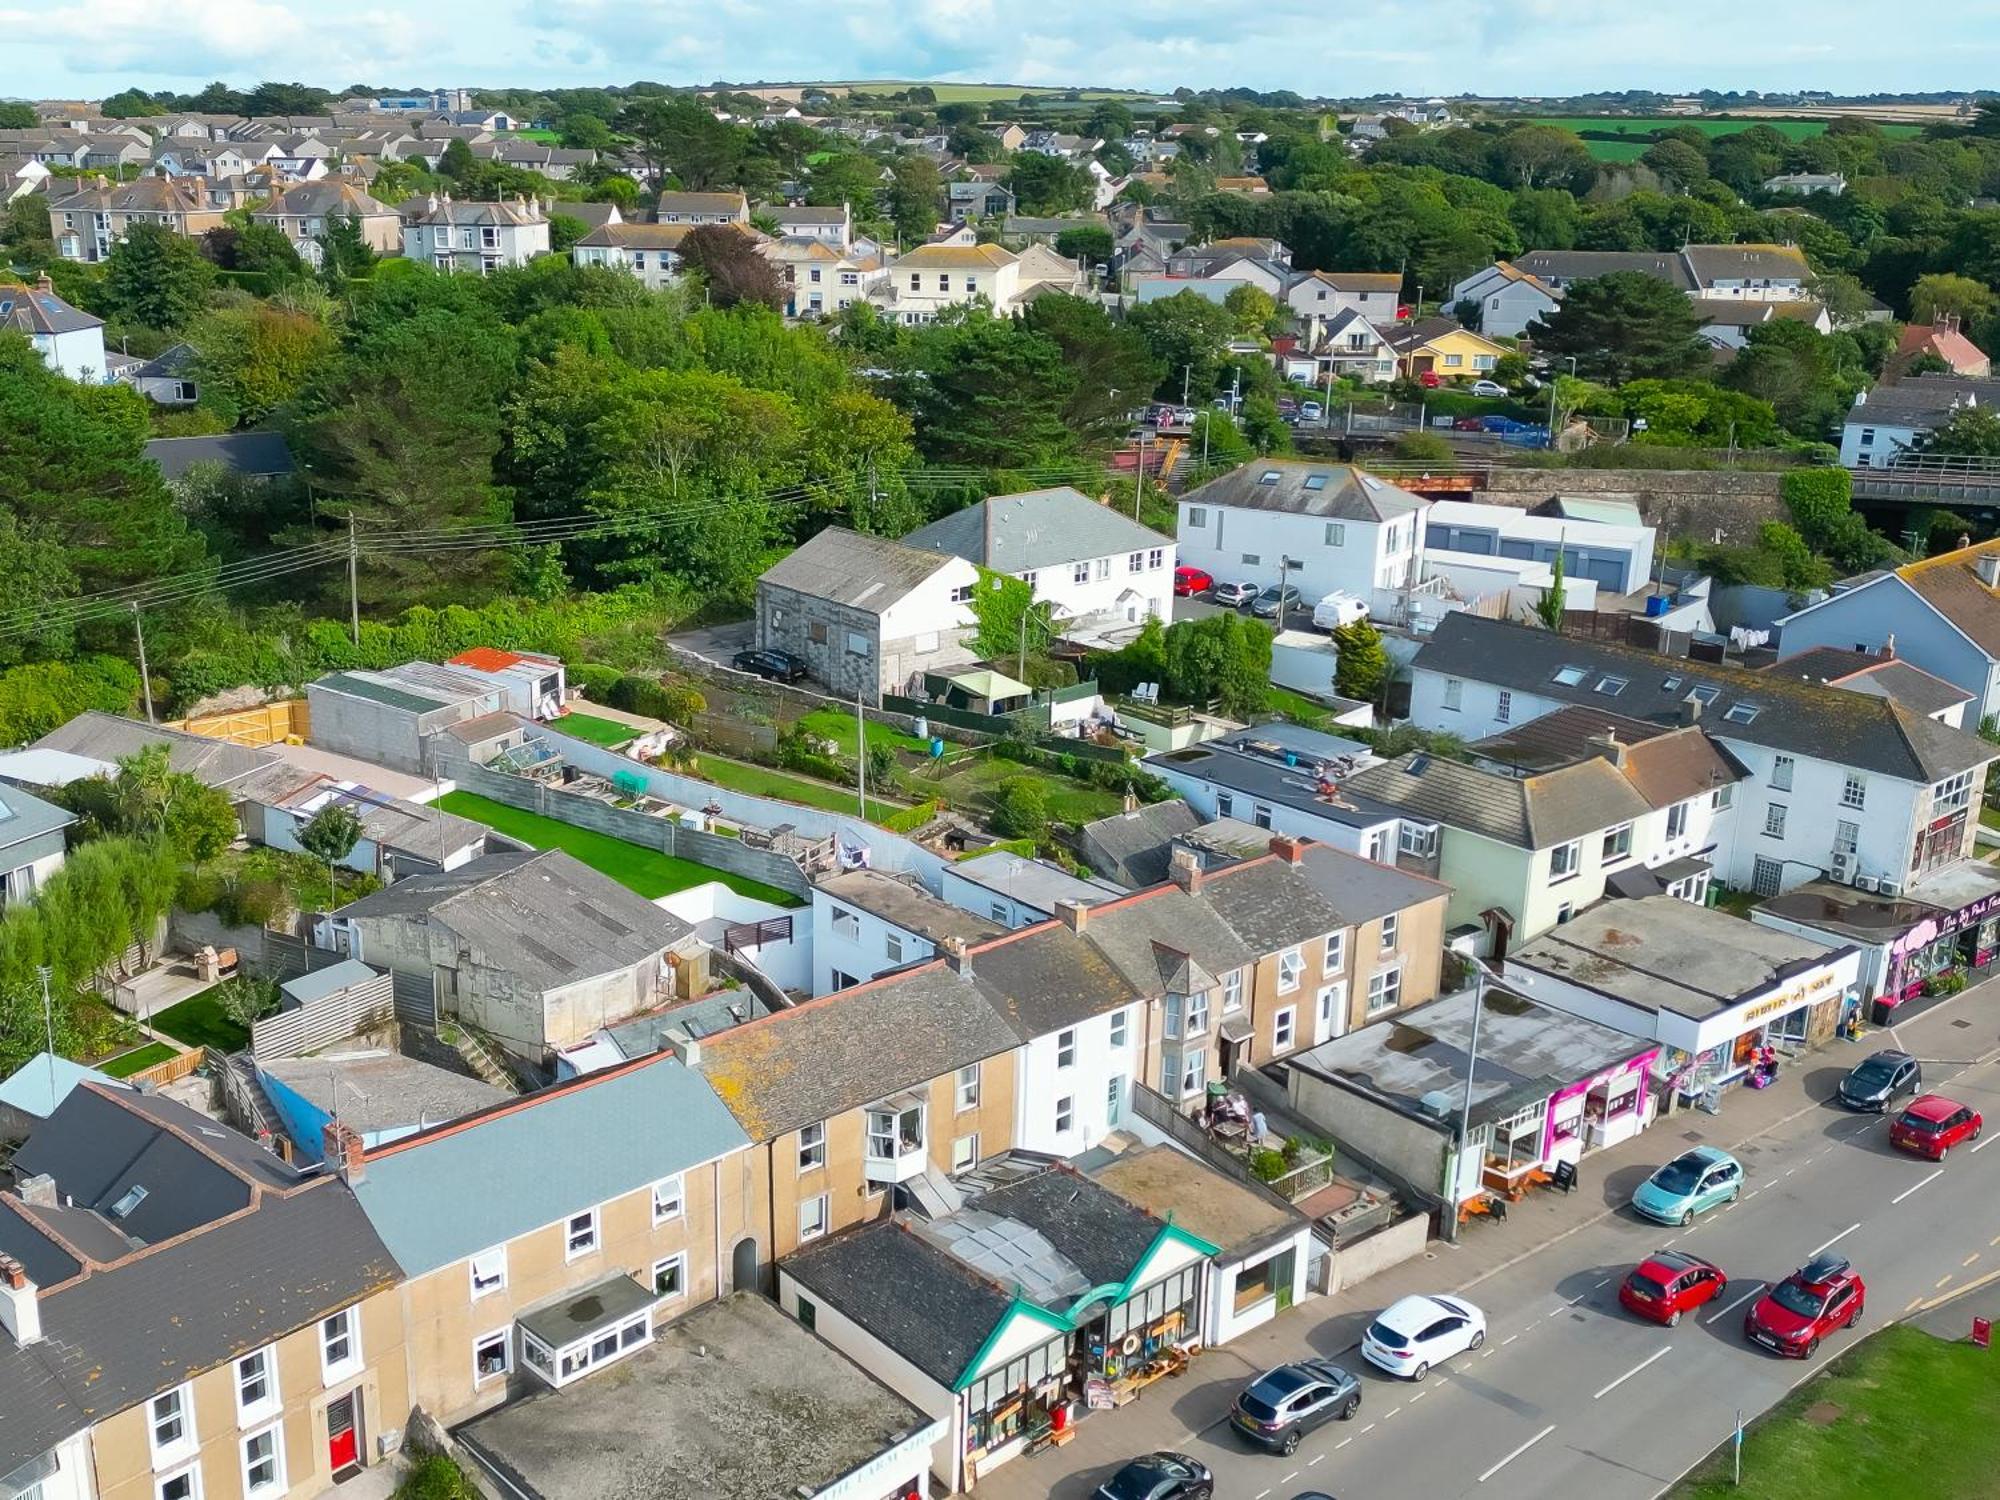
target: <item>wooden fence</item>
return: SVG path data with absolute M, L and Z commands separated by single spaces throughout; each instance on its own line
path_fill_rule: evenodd
M 212 1057 L 219 1067 L 223 1055 L 204 1047 L 196 1047 L 165 1061 L 128 1076 L 124 1081 L 130 1084 L 146 1084 L 161 1086 L 175 1082 L 195 1072 Z
M 273 703 L 240 710 L 166 722 L 163 727 L 246 746 L 265 746 L 284 742 L 291 738 L 306 739 L 310 726 L 308 705 L 304 698 Z

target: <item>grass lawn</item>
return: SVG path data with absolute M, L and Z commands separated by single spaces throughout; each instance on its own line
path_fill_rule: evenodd
M 534 141 L 550 145 L 557 145 L 560 141 L 560 134 L 553 130 L 538 128 L 522 128 L 509 133 L 514 138 Z
M 1051 820 L 1079 825 L 1120 811 L 1124 801 L 1118 793 L 988 754 L 962 760 L 940 779 L 927 771 L 907 778 L 908 787 L 943 797 L 949 804 L 979 813 L 989 812 L 1001 784 L 1019 776 L 1039 782 L 1044 791 Z
M 98 1071 L 114 1078 L 125 1078 L 173 1058 L 176 1054 L 175 1049 L 165 1043 L 151 1042 L 146 1045 L 96 1065 Z
M 251 1043 L 248 1032 L 225 1014 L 213 990 L 202 992 L 150 1017 L 147 1023 L 153 1028 L 189 1046 L 206 1046 L 225 1053 L 242 1050 Z
M 853 715 L 837 709 L 823 708 L 812 711 L 797 721 L 805 731 L 819 738 L 834 741 L 844 755 L 853 756 L 856 752 L 856 721 Z M 923 753 L 928 750 L 928 743 L 879 722 L 866 721 L 866 739 L 870 747 L 884 747 Z
M 711 754 L 702 754 L 694 774 L 725 788 L 749 794 L 777 798 L 829 811 L 854 814 L 858 803 L 853 789 Z M 867 818 L 876 822 L 900 810 L 896 805 L 868 798 Z
M 1572 116 L 1568 117 L 1535 117 L 1533 123 L 1550 125 L 1579 133 L 1596 132 L 1645 138 L 1670 127 L 1692 127 L 1712 137 L 1736 134 L 1762 124 L 1795 141 L 1824 134 L 1829 122 L 1823 119 L 1644 117 L 1606 117 Z M 1877 128 L 1892 140 L 1920 136 L 1923 127 L 1906 123 L 1878 124 Z
M 1979 815 L 1981 824 L 1989 828 L 2000 829 L 2000 809 L 1982 802 Z
M 442 798 L 439 805 L 449 812 L 476 821 L 539 849 L 558 848 L 649 900 L 717 879 L 741 895 L 786 906 L 800 905 L 796 897 L 773 886 L 496 802 L 473 793 L 454 791 Z
M 640 732 L 628 724 L 580 712 L 569 712 L 549 725 L 557 731 L 598 746 L 615 748 L 634 739 Z
M 1281 713 L 1295 721 L 1310 725 L 1327 723 L 1331 714 L 1328 708 L 1292 690 L 1274 685 L 1269 689 L 1267 704 L 1271 711 Z M 1339 726 L 1329 725 L 1330 732 L 1339 733 Z M 1329 682 L 1329 693 L 1333 688 Z
M 1070 90 L 1044 89 L 1020 85 L 1000 85 L 902 80 L 865 80 L 861 81 L 844 81 L 838 85 L 870 93 L 883 94 L 901 91 L 920 84 L 931 88 L 938 104 L 1012 102 L 1026 94 L 1059 99 Z M 1086 89 L 1077 91 L 1085 101 L 1146 99 L 1152 96 L 1130 91 Z
M 1671 1493 L 1681 1500 L 1876 1500 L 1880 1497 L 1920 1494 L 1927 1500 L 1982 1500 L 1993 1495 L 2000 1466 L 2000 1376 L 1993 1353 L 1965 1343 L 1947 1343 L 1911 1327 L 1890 1325 L 1832 1364 L 1830 1371 L 1794 1392 L 1746 1435 L 1741 1488 L 1730 1484 L 1730 1455 L 1724 1450 Z

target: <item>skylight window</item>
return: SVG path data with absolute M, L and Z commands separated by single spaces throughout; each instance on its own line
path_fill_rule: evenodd
M 1324 489 L 1328 481 L 1328 475 L 1321 473 L 1314 473 L 1307 476 L 1304 482 L 1304 488 L 1309 491 L 1319 491 Z
M 1586 669 L 1574 666 L 1566 666 L 1559 669 L 1554 675 L 1554 680 L 1557 684 L 1565 686 L 1575 686 L 1581 684 L 1587 675 Z
M 1281 477 L 1280 472 L 1274 469 L 1270 469 L 1262 472 L 1258 481 L 1260 485 L 1275 486 Z
M 1689 697 L 1704 705 L 1712 704 L 1719 696 L 1720 688 L 1714 685 L 1706 684 L 1698 684 L 1690 690 Z
M 1731 706 L 1724 714 L 1724 719 L 1728 722 L 1740 724 L 1749 724 L 1757 718 L 1762 709 L 1757 705 L 1739 702 Z
M 1661 692 L 1673 692 L 1681 686 L 1684 680 L 1681 676 L 1669 676 L 1661 683 Z
M 134 1185 L 116 1200 L 108 1211 L 110 1217 L 120 1221 L 133 1213 L 148 1196 L 148 1189 L 142 1185 Z
M 1629 680 L 1623 677 L 1613 676 L 1606 676 L 1599 679 L 1594 690 L 1599 694 L 1610 696 L 1615 696 L 1622 692 L 1629 684 Z

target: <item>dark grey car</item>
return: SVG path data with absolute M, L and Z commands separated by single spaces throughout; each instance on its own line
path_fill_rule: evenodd
M 1922 1078 L 1920 1064 L 1916 1058 L 1900 1050 L 1886 1049 L 1873 1054 L 1854 1067 L 1838 1084 L 1838 1100 L 1849 1109 L 1865 1112 L 1886 1112 L 1894 1107 L 1897 1100 L 1907 1095 L 1913 1097 L 1920 1091 Z
M 1350 1419 L 1358 1412 L 1361 1402 L 1360 1384 L 1352 1373 L 1329 1361 L 1313 1360 L 1279 1366 L 1260 1376 L 1238 1396 L 1231 1413 L 1231 1425 L 1246 1439 L 1272 1452 L 1289 1455 L 1296 1451 L 1304 1436 L 1329 1421 Z
M 1299 607 L 1301 596 L 1297 588 L 1290 585 L 1268 585 L 1251 602 L 1250 608 L 1253 615 L 1260 618 L 1276 618 L 1282 611 L 1289 612 Z

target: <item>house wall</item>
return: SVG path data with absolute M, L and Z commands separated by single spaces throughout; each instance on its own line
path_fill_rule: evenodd
M 1192 807 L 1204 822 L 1227 815 L 1247 822 L 1259 820 L 1258 809 L 1268 807 L 1268 821 L 1257 822 L 1274 833 L 1313 839 L 1345 852 L 1369 856 L 1371 844 L 1378 842 L 1384 851 L 1394 854 L 1399 819 L 1391 819 L 1381 824 L 1357 827 L 1284 805 L 1260 803 L 1246 793 L 1234 792 L 1182 771 L 1168 761 L 1155 757 L 1142 762 L 1145 769 L 1161 778 Z
M 291 811 L 256 802 L 249 811 L 259 835 L 259 841 L 268 846 L 302 853 L 297 835 L 303 821 Z M 366 837 L 357 840 L 348 854 L 336 862 L 340 867 L 373 875 L 381 873 L 383 866 L 381 846 Z M 474 855 L 470 847 L 454 851 L 443 868 L 454 868 Z
M 1316 316 L 1329 321 L 1350 310 L 1372 321 L 1380 319 L 1384 325 L 1394 322 L 1399 299 L 1397 291 L 1353 291 L 1337 289 L 1314 277 L 1307 277 L 1296 283 L 1284 296 L 1283 301 L 1301 316 Z
M 1288 1070 L 1290 1101 L 1296 1112 L 1331 1138 L 1352 1149 L 1377 1170 L 1390 1174 L 1433 1203 L 1442 1197 L 1453 1128 L 1442 1122 L 1429 1124 L 1297 1067 Z
M 1783 861 L 1780 890 L 1806 883 L 1831 869 L 1838 822 L 1858 824 L 1857 874 L 1899 880 L 1908 879 L 1920 806 L 1928 808 L 1929 787 L 1872 774 L 1863 776 L 1864 807 L 1856 809 L 1841 805 L 1849 770 L 1830 761 L 1793 757 L 1789 792 L 1773 784 L 1779 752 L 1716 735 L 1752 775 L 1734 790 L 1733 835 L 1717 856 L 1717 871 L 1733 886 L 1750 890 L 1759 858 Z M 1785 808 L 1782 836 L 1767 832 L 1769 809 L 1774 805 Z
M 1309 1226 L 1301 1225 L 1296 1234 L 1280 1243 L 1253 1253 L 1238 1262 L 1219 1257 L 1209 1272 L 1209 1308 L 1205 1323 L 1207 1332 L 1205 1342 L 1211 1345 L 1223 1344 L 1270 1321 L 1280 1310 L 1280 1303 L 1295 1307 L 1308 1296 L 1307 1275 L 1311 1234 Z M 1234 1287 L 1237 1276 L 1287 1254 L 1293 1257 L 1288 1292 L 1282 1296 L 1277 1293 L 1245 1307 L 1240 1314 L 1234 1309 Z
M 1415 580 L 1418 555 L 1424 544 L 1426 522 L 1421 510 L 1391 522 L 1353 521 L 1332 522 L 1318 517 L 1192 503 L 1179 502 L 1177 532 L 1181 564 L 1203 568 L 1221 581 L 1245 580 L 1264 586 L 1279 581 L 1280 559 L 1289 558 L 1296 564 L 1285 576 L 1300 591 L 1307 617 L 1314 602 L 1338 589 L 1372 601 L 1378 588 L 1399 588 Z
M 380 1462 L 379 1438 L 390 1437 L 395 1446 L 412 1405 L 399 1293 L 391 1288 L 359 1303 L 363 1371 L 328 1387 L 322 1377 L 318 1321 L 276 1341 L 279 1392 L 282 1399 L 283 1469 L 288 1484 L 282 1494 L 299 1500 L 326 1492 L 332 1485 L 325 1412 L 330 1401 L 352 1391 L 360 1394 L 359 1454 L 364 1465 Z M 242 1438 L 269 1425 L 267 1420 L 247 1429 L 238 1426 L 233 1360 L 192 1377 L 194 1420 L 204 1500 L 223 1500 L 242 1494 Z M 156 1500 L 156 1476 L 152 1466 L 146 1402 L 105 1418 L 92 1430 L 91 1443 L 99 1500 Z M 179 1472 L 178 1462 L 160 1473 Z
M 545 1386 L 523 1367 L 516 1335 L 511 1375 L 478 1380 L 474 1374 L 473 1345 L 485 1335 L 512 1328 L 516 1318 L 566 1294 L 626 1271 L 650 1286 L 654 1264 L 680 1252 L 687 1254 L 685 1292 L 654 1305 L 657 1324 L 736 1289 L 727 1284 L 729 1248 L 752 1229 L 756 1211 L 753 1151 L 745 1149 L 682 1173 L 683 1213 L 656 1226 L 652 1221 L 652 1183 L 598 1205 L 600 1238 L 595 1252 L 566 1262 L 565 1224 L 553 1223 L 507 1241 L 506 1286 L 473 1298 L 469 1259 L 461 1259 L 410 1280 L 400 1289 L 403 1316 L 407 1319 L 411 1400 L 448 1425 Z M 577 1213 L 593 1205 L 578 1203 Z
M 1443 893 L 1398 911 L 1393 944 L 1383 945 L 1384 918 L 1378 918 L 1356 925 L 1349 937 L 1350 953 L 1346 960 L 1348 1013 L 1346 1031 L 1435 999 L 1440 992 L 1448 894 Z M 1370 985 L 1380 970 L 1399 967 L 1402 976 L 1398 1003 L 1371 1016 L 1367 1010 Z
M 963 875 L 948 865 L 941 872 L 940 897 L 960 909 L 997 922 L 1012 930 L 1051 918 L 1054 913 Z
M 1129 1122 L 1131 1085 L 1141 1074 L 1145 1027 L 1145 1005 L 1135 1004 L 1114 1012 L 1084 1018 L 1071 1027 L 1034 1038 L 1014 1053 L 1018 1078 L 1014 1142 L 1018 1148 L 1068 1158 L 1088 1149 Z M 1060 1039 L 1066 1031 L 1075 1033 L 1074 1059 L 1067 1067 L 1059 1065 Z M 1118 1046 L 1112 1043 L 1114 1013 L 1125 1017 L 1125 1041 Z M 1059 1103 L 1067 1098 L 1071 1123 L 1067 1130 L 1058 1129 Z
M 969 608 L 952 600 L 952 591 L 976 583 L 977 571 L 963 559 L 951 559 L 919 589 L 880 616 L 762 581 L 757 587 L 757 639 L 760 647 L 784 649 L 806 662 L 813 676 L 840 697 L 851 701 L 858 691 L 868 703 L 878 703 L 882 694 L 903 692 L 918 684 L 924 672 L 948 670 L 973 659 L 957 639 L 970 620 Z
M 872 978 L 891 969 L 931 957 L 936 951 L 934 945 L 914 932 L 815 888 L 812 893 L 811 920 L 811 992 L 815 997 Z M 835 925 L 836 914 L 855 919 L 855 936 L 840 936 Z M 892 940 L 900 944 L 900 956 L 891 956 L 888 944 Z M 845 975 L 846 979 L 836 983 L 835 972 Z
M 101 327 L 91 327 L 50 335 L 32 334 L 30 341 L 49 367 L 73 381 L 86 384 L 102 383 L 106 378 L 106 360 Z
M 1498 905 L 1516 918 L 1518 932 L 1525 933 L 1529 920 L 1530 887 L 1535 873 L 1533 853 L 1462 829 L 1445 827 L 1440 829 L 1439 878 L 1451 888 L 1446 919 L 1449 926 L 1478 922 L 1480 913 Z M 1553 906 L 1549 907 L 1548 920 L 1553 923 Z
M 426 737 L 468 719 L 502 709 L 504 696 L 496 689 L 434 710 L 417 712 L 308 683 L 306 689 L 311 728 L 309 740 L 316 747 L 416 774 L 426 773 L 424 742 Z
M 59 829 L 0 848 L 0 876 L 6 876 L 5 901 L 17 900 L 40 890 L 53 875 L 62 868 L 65 856 L 64 833 Z
M 1915 447 L 1918 441 L 1928 430 L 1892 422 L 1875 422 L 1867 419 L 1866 404 L 1854 410 L 1843 426 L 1840 444 L 1840 462 L 1847 467 L 1887 467 L 1895 463 L 1900 455 Z
M 1815 607 L 1784 617 L 1777 627 L 1777 640 L 1782 656 L 1792 656 L 1819 645 L 1881 652 L 1893 635 L 1895 656 L 1974 695 L 1964 711 L 1967 723 L 2000 711 L 2000 670 L 1994 659 L 1899 579 L 1892 577 L 1837 595 Z
M 1556 300 L 1529 284 L 1510 281 L 1499 287 L 1487 289 L 1481 298 L 1481 331 L 1488 337 L 1515 337 L 1525 333 L 1529 324 L 1553 312 L 1559 305 Z
M 1138 551 L 1097 558 L 1086 558 L 1014 576 L 1033 579 L 1035 599 L 1053 602 L 1061 613 L 1072 618 L 1108 616 L 1134 623 L 1150 617 L 1172 620 L 1172 585 L 1177 549 L 1173 540 L 1162 537 L 1157 543 Z M 1080 571 L 1088 575 L 1084 582 L 1076 581 Z M 1127 601 L 1127 594 L 1139 596 Z
M 1560 549 L 1568 578 L 1590 579 L 1614 593 L 1628 592 L 1642 585 L 1652 572 L 1655 534 L 1651 527 L 1575 521 L 1537 516 L 1508 506 L 1442 501 L 1431 507 L 1426 519 L 1426 551 L 1523 559 L 1552 564 Z

